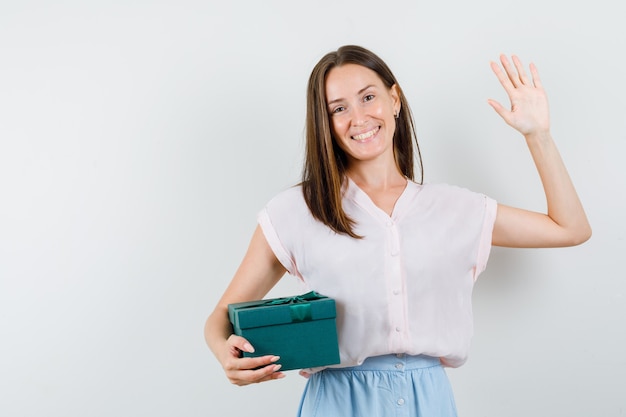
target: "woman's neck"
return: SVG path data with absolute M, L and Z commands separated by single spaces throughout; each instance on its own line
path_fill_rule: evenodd
M 395 204 L 406 188 L 408 180 L 395 166 L 393 169 L 384 169 L 376 170 L 370 169 L 366 170 L 362 169 L 348 169 L 346 174 L 362 191 L 366 193 L 372 202 L 389 216 L 392 216 Z
M 406 177 L 401 173 L 396 165 L 382 164 L 369 164 L 361 163 L 361 164 L 350 166 L 346 171 L 346 175 L 363 190 L 370 190 L 378 192 L 383 192 L 390 189 L 404 188 L 407 182 Z

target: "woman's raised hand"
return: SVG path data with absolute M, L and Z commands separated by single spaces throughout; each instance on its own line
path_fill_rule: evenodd
M 510 103 L 510 111 L 495 100 L 489 98 L 488 102 L 503 119 L 507 123 L 525 136 L 544 133 L 548 132 L 550 128 L 549 111 L 547 96 L 542 85 L 536 66 L 532 62 L 529 67 L 532 77 L 528 77 L 518 56 L 512 55 L 513 66 L 505 55 L 500 55 L 500 61 L 502 68 L 495 62 L 490 63 L 492 69 L 509 97 Z

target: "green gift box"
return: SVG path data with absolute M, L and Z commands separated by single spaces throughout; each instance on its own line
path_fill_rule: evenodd
M 336 326 L 336 311 L 334 299 L 324 296 L 313 291 L 294 297 L 270 299 L 228 304 L 229 318 L 233 326 L 234 333 L 247 339 L 255 349 L 254 353 L 243 352 L 245 357 L 254 357 L 268 355 L 280 356 L 278 363 L 282 365 L 281 370 L 290 370 L 338 364 L 340 362 Z

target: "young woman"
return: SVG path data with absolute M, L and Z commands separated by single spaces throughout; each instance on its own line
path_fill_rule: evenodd
M 341 364 L 332 367 L 300 371 L 308 380 L 299 411 L 300 416 L 383 416 L 400 411 L 409 416 L 456 416 L 453 396 L 443 366 L 458 367 L 466 360 L 472 333 L 471 289 L 478 275 L 485 269 L 491 246 L 524 247 L 553 247 L 579 245 L 591 236 L 590 224 L 550 133 L 548 102 L 535 66 L 531 64 L 529 77 L 517 56 L 490 65 L 511 100 L 510 110 L 493 100 L 488 102 L 506 123 L 523 134 L 540 175 L 547 200 L 547 214 L 501 205 L 486 196 L 446 184 L 423 184 L 415 179 L 415 161 L 421 173 L 421 158 L 408 102 L 392 72 L 377 55 L 359 46 L 347 45 L 323 57 L 313 69 L 308 86 L 306 130 L 306 155 L 302 183 L 275 196 L 259 214 L 259 223 L 243 261 L 205 326 L 206 340 L 231 382 L 240 385 L 282 378 L 276 355 L 244 359 L 240 353 L 255 350 L 246 339 L 233 335 L 227 312 L 227 304 L 263 298 L 286 272 L 300 278 L 307 288 L 336 299 Z

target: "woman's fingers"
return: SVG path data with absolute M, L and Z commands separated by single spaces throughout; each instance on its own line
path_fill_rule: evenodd
M 549 130 L 549 113 L 547 99 L 536 66 L 530 63 L 530 75 L 526 72 L 522 63 L 518 56 L 512 55 L 510 61 L 505 55 L 500 54 L 500 66 L 494 62 L 490 63 L 491 68 L 504 88 L 509 98 L 510 107 L 506 108 L 495 100 L 489 98 L 488 102 L 501 117 L 511 126 L 525 135 L 536 132 Z
M 256 357 L 233 358 L 228 361 L 227 362 L 224 367 L 227 371 L 248 370 L 253 370 L 268 366 L 277 362 L 280 358 L 279 356 L 269 355 L 264 356 Z M 278 371 L 278 368 L 274 369 Z
M 515 88 L 518 88 L 522 86 L 529 86 L 531 87 L 542 88 L 541 82 L 539 76 L 536 66 L 532 63 L 529 64 L 531 78 L 529 77 L 520 58 L 516 55 L 511 55 L 512 65 L 506 55 L 502 54 L 500 56 L 500 62 L 506 73 L 506 77 Z M 500 69 L 498 65 L 492 62 L 492 68 L 497 76 Z
M 502 71 L 501 67 L 494 61 L 490 62 L 490 66 L 492 70 L 507 93 L 510 93 L 515 87 L 512 82 L 512 81 L 506 73 Z
M 232 334 L 227 340 L 228 345 L 231 347 L 231 351 L 233 348 L 242 352 L 254 353 L 254 349 L 252 345 L 243 337 Z
M 536 67 L 534 73 L 532 68 L 535 66 L 531 63 L 531 73 L 533 76 L 532 80 L 529 78 L 519 57 L 515 55 L 511 56 L 512 64 L 509 60 L 506 55 L 502 54 L 500 56 L 500 61 L 501 65 L 504 70 L 504 74 L 497 63 L 491 63 L 492 70 L 495 72 L 505 89 L 512 87 L 517 88 L 524 86 L 533 86 L 533 82 L 535 78 Z M 509 80 L 510 84 L 505 81 Z
M 518 76 L 520 80 L 523 85 L 532 85 L 532 83 L 529 79 L 527 75 L 523 65 L 520 59 L 515 55 L 512 56 L 512 57 Z
M 247 385 L 253 383 L 257 383 L 284 377 L 285 373 L 279 372 L 281 365 L 276 363 L 281 357 L 274 355 L 267 355 L 256 357 L 242 357 L 242 352 L 253 353 L 255 348 L 244 338 L 233 334 L 226 341 L 230 354 L 222 363 L 225 372 L 227 377 L 233 384 L 240 385 Z
M 508 78 L 512 85 L 516 88 L 522 85 L 518 72 L 514 68 L 505 54 L 500 54 L 500 61 L 505 71 Z
M 543 86 L 537 69 L 534 63 L 530 63 L 529 67 L 531 73 L 534 86 L 537 88 L 543 89 Z
M 231 360 L 226 364 L 225 369 L 226 376 L 233 384 L 240 385 L 247 385 L 253 383 L 257 383 L 284 377 L 285 373 L 277 372 L 281 369 L 281 365 L 274 363 L 281 358 L 270 355 L 253 358 L 240 358 Z
M 533 85 L 527 74 L 521 61 L 518 56 L 514 55 L 511 56 L 512 64 L 504 54 L 500 54 L 500 61 L 502 65 L 505 70 L 508 77 L 514 87 L 518 88 L 525 85 Z

